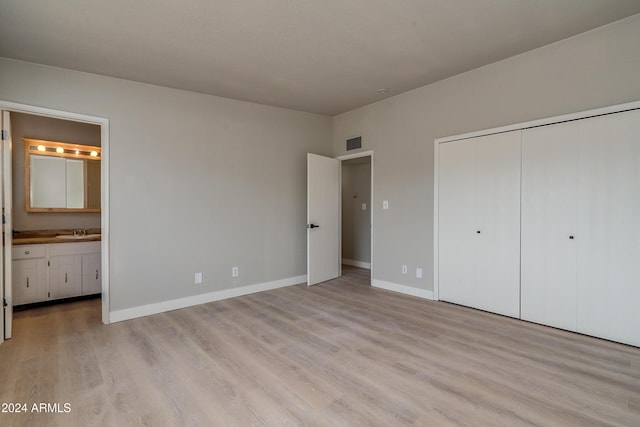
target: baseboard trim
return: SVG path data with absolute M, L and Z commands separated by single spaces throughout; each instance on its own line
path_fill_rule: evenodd
M 284 279 L 217 291 L 181 298 L 114 311 L 109 313 L 109 319 L 111 323 L 142 317 L 165 312 L 221 300 L 294 285 L 307 282 L 307 275 L 303 275 Z
M 354 260 L 342 258 L 342 264 L 361 268 L 366 269 L 371 269 L 371 264 L 368 262 Z
M 412 287 L 404 285 L 374 279 L 371 286 L 405 294 L 422 298 L 432 300 L 434 299 L 433 291 L 422 289 Z

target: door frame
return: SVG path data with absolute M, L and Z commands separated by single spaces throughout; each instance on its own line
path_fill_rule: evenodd
M 374 275 L 374 224 L 373 207 L 375 206 L 374 199 L 374 150 L 369 150 L 356 153 L 343 155 L 335 157 L 338 160 L 340 160 L 342 165 L 342 161 L 365 157 L 370 157 L 371 173 L 370 180 L 370 207 L 369 211 L 370 217 L 370 277 L 370 285 L 373 285 Z M 339 220 L 340 228 L 339 232 L 340 234 L 340 266 L 342 263 L 342 197 L 340 197 L 340 216 Z M 342 191 L 342 176 L 340 176 L 340 187 Z M 341 172 L 342 174 L 342 167 L 341 168 Z
M 11 304 L 4 305 L 5 300 L 11 302 L 13 297 L 12 283 L 11 264 L 12 253 L 11 249 L 12 241 L 12 233 L 6 233 L 6 230 L 12 230 L 12 193 L 11 189 L 12 179 L 12 161 L 11 157 L 12 151 L 12 142 L 10 112 L 6 111 L 0 110 L 2 125 L 2 172 L 1 183 L 3 224 L 4 238 L 4 242 L 0 252 L 0 305 L 0 344 L 12 337 L 13 309 Z
M 109 205 L 109 152 L 109 119 L 101 117 L 75 113 L 59 110 L 6 101 L 0 99 L 0 110 L 14 112 L 23 113 L 99 125 L 101 129 L 101 225 L 102 232 L 101 243 L 102 289 L 101 303 L 102 301 L 102 313 L 101 317 L 104 324 L 110 323 L 110 314 L 109 310 L 110 304 L 109 252 L 110 242 L 109 219 L 110 206 Z

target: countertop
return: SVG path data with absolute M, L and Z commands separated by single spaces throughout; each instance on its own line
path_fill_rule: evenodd
M 101 229 L 94 229 L 86 229 L 86 235 L 96 235 L 98 236 L 72 238 L 74 229 L 48 230 L 30 230 L 14 232 L 12 243 L 14 245 L 41 244 L 58 243 L 90 242 L 91 241 L 101 241 Z M 68 235 L 70 238 L 59 238 L 58 235 Z

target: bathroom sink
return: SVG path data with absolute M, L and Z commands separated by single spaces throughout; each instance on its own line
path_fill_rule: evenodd
M 80 240 L 101 237 L 101 234 L 95 234 L 79 235 L 66 234 L 62 235 L 58 235 L 55 237 L 59 239 L 72 240 Z

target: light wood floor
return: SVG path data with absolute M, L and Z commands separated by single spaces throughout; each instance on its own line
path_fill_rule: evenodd
M 55 402 L 72 404 L 70 414 L 0 414 L 0 426 L 136 426 L 246 426 L 259 425 L 378 426 L 433 425 L 505 426 L 640 425 L 640 349 L 583 336 L 444 303 L 433 302 L 368 287 L 368 272 L 345 266 L 345 277 L 310 288 L 300 285 L 104 326 L 100 322 L 99 299 L 15 313 L 15 338 L 0 346 L 0 402 Z

